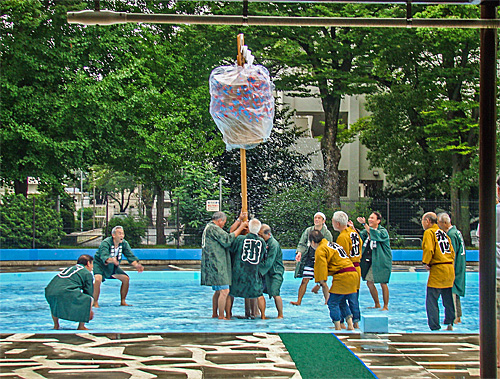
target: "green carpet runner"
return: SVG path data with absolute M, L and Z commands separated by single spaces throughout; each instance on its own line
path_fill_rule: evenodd
M 279 333 L 281 338 L 303 379 L 323 379 L 338 378 L 347 379 L 351 378 L 362 379 L 372 379 L 376 377 L 364 364 L 361 360 L 348 349 L 335 335 L 331 334 L 293 333 Z

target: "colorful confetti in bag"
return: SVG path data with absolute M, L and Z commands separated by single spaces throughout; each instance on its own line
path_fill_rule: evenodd
M 274 99 L 272 92 L 274 87 L 270 79 L 268 70 L 260 65 L 250 65 L 245 67 L 237 66 L 221 66 L 214 69 L 210 76 L 210 92 L 211 96 L 210 113 L 222 134 L 227 150 L 237 148 L 250 149 L 267 140 L 271 132 L 274 116 Z

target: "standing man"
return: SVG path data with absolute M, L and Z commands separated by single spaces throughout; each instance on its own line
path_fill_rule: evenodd
M 89 255 L 85 254 L 79 257 L 76 265 L 68 268 L 62 271 L 56 276 L 51 281 L 45 289 L 45 296 L 50 308 L 55 330 L 60 329 L 59 318 L 67 320 L 79 322 L 78 330 L 87 330 L 85 323 L 90 321 L 93 317 L 92 305 L 93 303 L 93 278 L 92 274 L 93 264 L 93 257 Z
M 231 227 L 231 229 L 237 226 L 235 232 L 227 233 L 223 228 L 227 220 L 226 213 L 217 211 L 212 216 L 212 220 L 206 226 L 203 232 L 202 239 L 201 280 L 201 285 L 213 286 L 214 294 L 212 300 L 213 318 L 225 319 L 224 312 L 227 298 L 232 277 L 231 261 L 228 249 L 236 236 L 238 236 L 248 224 L 245 220 L 247 214 L 241 213 L 240 216 Z
M 453 324 L 455 317 L 455 311 L 453 302 L 452 289 L 455 277 L 454 266 L 454 259 L 455 253 L 450 239 L 445 232 L 438 228 L 436 214 L 432 212 L 426 212 L 422 218 L 422 225 L 424 232 L 422 245 L 423 253 L 423 257 L 422 261 L 430 272 L 427 285 L 426 306 L 428 324 L 431 330 L 440 330 L 438 299 L 440 295 L 442 298 L 442 302 L 445 309 L 445 315 L 444 324 L 447 325 L 447 330 L 453 330 Z
M 312 230 L 309 236 L 309 239 L 312 247 L 315 251 L 316 258 L 314 267 L 315 281 L 320 283 L 324 296 L 330 312 L 330 316 L 337 330 L 341 329 L 340 321 L 343 317 L 347 322 L 347 330 L 354 330 L 352 319 L 360 319 L 360 315 L 351 311 L 346 302 L 357 303 L 357 295 L 356 290 L 358 279 L 358 275 L 355 268 L 348 255 L 341 246 L 336 243 L 327 241 L 318 230 Z M 330 289 L 328 289 L 327 282 L 328 275 L 332 276 L 332 284 Z M 354 310 L 360 307 L 353 307 Z
M 265 285 L 264 293 L 268 294 L 270 298 L 273 297 L 278 313 L 278 319 L 283 319 L 283 303 L 280 294 L 280 289 L 283 282 L 283 277 L 285 269 L 283 263 L 283 257 L 281 248 L 279 243 L 272 235 L 270 226 L 266 224 L 262 224 L 258 235 L 266 241 L 267 251 L 266 258 L 263 264 L 260 268 L 260 272 L 263 276 L 263 280 Z
M 369 216 L 367 224 L 364 217 L 358 217 L 357 220 L 362 225 L 364 229 L 360 231 L 360 238 L 364 241 L 362 249 L 363 255 L 367 254 L 371 254 L 372 258 L 371 266 L 368 270 L 365 279 L 371 295 L 374 301 L 374 308 L 381 308 L 375 283 L 380 283 L 383 297 L 383 304 L 382 311 L 388 311 L 389 295 L 388 285 L 392 269 L 392 253 L 390 243 L 389 235 L 386 229 L 381 225 L 382 217 L 380 213 L 375 211 Z
M 465 297 L 466 279 L 466 255 L 464 239 L 461 233 L 451 222 L 450 216 L 446 213 L 439 213 L 437 216 L 437 221 L 439 228 L 446 232 L 451 241 L 455 254 L 454 266 L 455 276 L 452 292 L 455 310 L 455 318 L 454 323 L 461 323 L 461 319 L 462 313 L 460 297 Z
M 308 282 L 314 278 L 314 272 L 315 252 L 310 247 L 309 235 L 312 230 L 316 230 L 320 232 L 328 242 L 332 242 L 333 238 L 331 233 L 325 225 L 326 217 L 323 212 L 317 212 L 314 216 L 314 225 L 305 229 L 298 243 L 296 251 L 296 263 L 295 278 L 303 278 L 298 291 L 298 300 L 295 302 L 291 302 L 292 305 L 300 306 L 304 295 L 307 289 Z
M 112 236 L 103 240 L 99 247 L 98 251 L 95 256 L 94 269 L 94 307 L 99 307 L 98 300 L 100 293 L 101 283 L 108 279 L 117 279 L 122 282 L 120 291 L 121 301 L 120 306 L 130 306 L 126 302 L 126 298 L 129 288 L 129 276 L 119 267 L 123 255 L 127 258 L 128 262 L 137 269 L 138 272 L 143 272 L 144 270 L 137 257 L 133 254 L 129 243 L 124 239 L 125 233 L 122 226 L 115 226 L 112 230 Z
M 359 302 L 359 293 L 361 277 L 360 263 L 361 253 L 361 240 L 360 236 L 353 226 L 348 225 L 349 221 L 348 215 L 342 211 L 338 211 L 334 213 L 332 220 L 333 229 L 339 232 L 339 235 L 336 242 L 346 251 L 358 274 L 357 289 L 357 300 L 353 305 L 350 301 L 349 306 L 353 315 L 355 314 L 360 315 Z M 359 328 L 359 319 L 353 318 L 354 329 Z
M 232 283 L 230 286 L 230 298 L 227 302 L 226 309 L 226 314 L 231 316 L 231 310 L 234 297 L 240 297 L 246 299 L 257 299 L 257 303 L 262 319 L 265 319 L 265 300 L 263 294 L 263 285 L 261 276 L 259 271 L 266 257 L 266 243 L 258 234 L 261 228 L 261 222 L 254 218 L 248 222 L 249 233 L 246 235 L 240 235 L 236 237 L 231 245 L 230 250 L 232 261 Z M 250 313 L 246 317 L 252 317 L 252 308 L 245 311 Z

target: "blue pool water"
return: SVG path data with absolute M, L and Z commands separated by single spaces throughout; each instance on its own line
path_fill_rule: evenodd
M 284 319 L 276 319 L 277 313 L 273 301 L 266 298 L 268 320 L 234 319 L 230 321 L 221 321 L 211 318 L 211 302 L 213 291 L 208 287 L 200 286 L 200 273 L 195 271 L 150 271 L 139 273 L 130 271 L 131 285 L 127 301 L 134 307 L 119 307 L 119 280 L 108 280 L 101 286 L 100 308 L 95 310 L 95 318 L 86 326 L 94 332 L 275 332 L 298 331 L 331 332 L 333 326 L 322 296 L 311 293 L 311 283 L 300 307 L 293 306 L 289 303 L 296 300 L 300 279 L 293 279 L 293 272 L 286 272 L 281 294 L 284 304 Z M 0 332 L 15 333 L 27 332 L 46 333 L 51 331 L 52 323 L 49 307 L 44 297 L 44 288 L 57 272 L 31 272 L 27 273 L 0 273 Z M 389 332 L 429 332 L 425 310 L 425 295 L 428 272 L 404 273 L 396 272 L 391 275 L 389 312 L 382 312 L 389 316 Z M 455 333 L 479 333 L 479 305 L 478 273 L 467 273 L 466 297 L 462 298 L 463 322 L 455 326 Z M 360 291 L 361 314 L 376 314 L 382 311 L 366 309 L 374 304 L 363 281 Z M 235 299 L 233 315 L 242 315 L 244 311 L 242 299 Z M 61 320 L 61 329 L 75 330 L 77 323 Z M 444 317 L 444 311 L 441 306 L 441 321 Z

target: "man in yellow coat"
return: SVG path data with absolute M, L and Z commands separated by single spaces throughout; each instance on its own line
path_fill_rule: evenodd
M 444 322 L 448 330 L 453 330 L 453 324 L 455 317 L 455 311 L 452 293 L 452 289 L 455 277 L 454 264 L 455 253 L 450 239 L 445 232 L 438 227 L 436 214 L 432 212 L 428 212 L 422 216 L 422 225 L 424 232 L 422 245 L 423 253 L 422 261 L 430 272 L 427 285 L 426 306 L 428 324 L 431 330 L 439 330 L 441 327 L 439 321 L 439 316 L 438 299 L 441 296 L 445 312 L 445 318 Z
M 362 242 L 358 232 L 353 226 L 347 214 L 341 210 L 334 213 L 332 220 L 333 229 L 339 232 L 336 242 L 346 251 L 358 274 L 357 291 L 357 297 L 358 301 L 354 304 L 348 304 L 353 314 L 360 314 L 359 303 L 359 293 L 361 277 L 360 263 L 361 253 L 361 246 Z M 353 324 L 355 329 L 359 328 L 359 319 L 353 318 Z M 357 307 L 356 311 L 353 307 Z M 341 328 L 343 326 L 341 321 Z
M 322 288 L 326 303 L 330 311 L 330 316 L 337 330 L 341 329 L 340 321 L 343 317 L 347 322 L 348 326 L 348 330 L 354 330 L 353 323 L 353 318 L 359 320 L 359 314 L 354 310 L 358 308 L 355 306 L 352 313 L 346 302 L 357 303 L 357 292 L 358 274 L 349 256 L 341 246 L 336 243 L 327 241 L 319 231 L 313 230 L 309 235 L 310 246 L 315 250 L 315 255 L 314 274 L 315 282 L 319 283 Z M 333 277 L 331 287 L 329 290 L 326 282 L 329 275 Z

